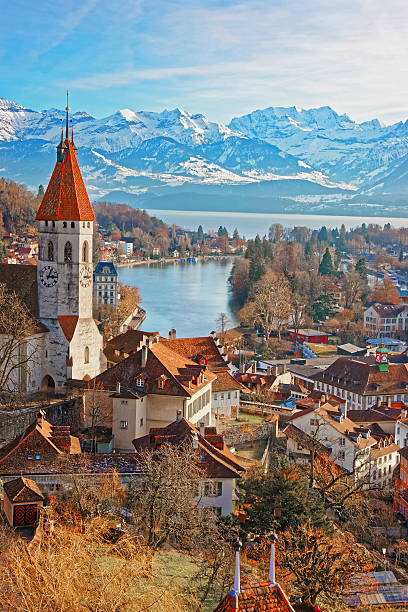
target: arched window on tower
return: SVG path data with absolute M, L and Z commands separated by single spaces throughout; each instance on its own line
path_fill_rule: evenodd
M 54 246 L 52 241 L 48 241 L 47 250 L 47 257 L 48 261 L 54 261 Z
M 65 244 L 64 249 L 64 262 L 72 262 L 72 246 L 70 242 L 69 241 Z
M 89 348 L 87 345 L 84 350 L 84 363 L 89 363 Z
M 88 262 L 89 250 L 87 241 L 84 241 L 82 249 L 82 261 L 84 262 Z

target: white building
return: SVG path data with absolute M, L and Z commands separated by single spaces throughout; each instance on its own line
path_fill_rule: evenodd
M 364 312 L 364 327 L 367 332 L 378 337 L 386 336 L 390 336 L 394 334 L 408 329 L 408 305 L 397 305 L 376 303 L 369 306 Z

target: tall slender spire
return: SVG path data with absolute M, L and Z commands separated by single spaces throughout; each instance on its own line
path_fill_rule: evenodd
M 69 94 L 67 89 L 67 98 L 66 113 L 66 138 L 68 141 L 69 137 L 69 124 L 68 111 L 69 113 L 68 98 Z

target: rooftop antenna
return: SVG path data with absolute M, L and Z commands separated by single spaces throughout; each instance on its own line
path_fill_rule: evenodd
M 66 110 L 66 137 L 67 141 L 69 137 L 69 126 L 68 113 L 69 109 L 68 102 L 69 94 L 67 89 L 66 97 L 67 95 L 67 101 Z

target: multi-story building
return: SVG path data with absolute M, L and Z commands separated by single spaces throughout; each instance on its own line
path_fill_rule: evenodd
M 338 359 L 325 370 L 318 372 L 313 376 L 317 389 L 340 397 L 347 400 L 347 409 L 364 410 L 388 401 L 395 402 L 408 402 L 408 372 L 405 364 L 389 362 L 387 350 L 379 348 L 375 356 L 352 358 L 342 357 Z
M 118 291 L 118 276 L 117 271 L 112 261 L 100 261 L 95 266 L 93 275 L 94 281 L 94 301 L 96 305 L 105 304 L 117 307 L 119 298 Z
M 189 359 L 171 349 L 165 342 L 160 342 L 158 336 L 154 336 L 152 344 L 148 337 L 142 348 L 110 368 L 94 379 L 95 385 L 103 393 L 115 391 L 112 397 L 112 430 L 114 437 L 115 449 L 121 451 L 133 449 L 132 441 L 136 438 L 146 435 L 152 427 L 164 427 L 173 421 L 177 411 L 181 409 L 181 415 L 195 425 L 202 422 L 207 426 L 211 426 L 211 398 L 212 384 L 217 376 L 208 369 L 206 364 Z
M 369 306 L 364 312 L 364 326 L 366 331 L 370 334 L 374 334 L 380 337 L 398 335 L 398 332 L 402 332 L 408 330 L 408 304 L 399 305 L 376 303 Z

